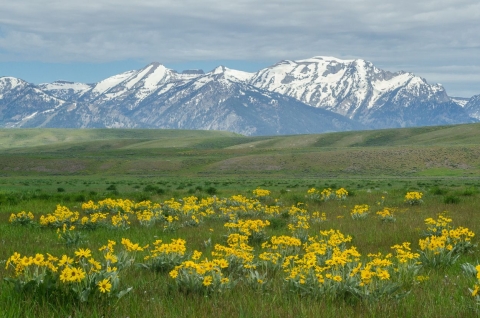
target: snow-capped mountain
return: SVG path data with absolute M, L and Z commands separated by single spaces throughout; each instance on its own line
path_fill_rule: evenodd
M 480 94 L 472 97 L 469 100 L 465 105 L 464 107 L 466 111 L 469 115 L 470 116 L 478 120 L 480 120 Z
M 238 132 L 247 135 L 265 135 L 311 133 L 342 130 L 363 129 L 363 126 L 331 112 L 319 109 L 315 109 L 290 97 L 256 88 L 244 83 L 248 74 L 223 67 L 218 67 L 213 71 L 195 79 L 182 84 L 162 94 L 153 94 L 143 101 L 132 115 L 137 118 L 142 119 L 143 124 L 150 127 L 161 123 L 162 127 L 174 128 L 189 127 L 200 129 L 226 130 Z M 163 92 L 162 88 L 158 89 Z
M 96 127 L 210 129 L 227 130 L 249 135 L 315 133 L 344 130 L 466 123 L 480 120 L 475 103 L 466 102 L 460 98 L 450 99 L 441 85 L 430 85 L 423 79 L 411 73 L 401 72 L 393 73 L 379 69 L 369 62 L 362 60 L 342 60 L 331 57 L 316 57 L 308 59 L 295 61 L 283 61 L 254 73 L 239 71 L 220 66 L 206 74 L 200 70 L 186 71 L 179 73 L 158 63 L 151 63 L 142 69 L 125 72 L 108 78 L 97 83 L 88 84 L 59 81 L 36 86 L 12 77 L 0 77 L 0 127 L 57 127 L 88 128 Z
M 11 77 L 0 77 L 0 127 L 11 127 L 20 126 L 25 122 L 27 122 L 37 114 L 43 112 L 50 112 L 54 111 L 65 104 L 64 100 L 57 98 L 46 93 L 36 86 L 17 78 Z
M 157 63 L 153 63 L 141 70 L 123 73 L 109 78 L 93 85 L 88 85 L 57 83 L 40 85 L 51 95 L 62 96 L 69 102 L 54 112 L 38 112 L 29 117 L 28 122 L 22 122 L 20 127 L 58 127 L 91 128 L 105 127 L 116 128 L 167 128 L 228 130 L 247 135 L 262 135 L 316 133 L 331 131 L 366 129 L 365 127 L 340 115 L 321 109 L 311 107 L 293 98 L 254 87 L 246 83 L 253 74 L 229 69 L 221 66 L 206 74 L 199 72 L 188 72 L 180 74 Z M 71 89 L 71 96 L 64 95 Z
M 251 78 L 250 83 L 254 86 L 287 95 L 295 98 L 309 105 L 330 110 L 374 128 L 402 127 L 472 122 L 462 108 L 450 99 L 441 85 L 430 85 L 423 79 L 411 73 L 401 72 L 393 73 L 379 69 L 370 62 L 363 60 L 343 60 L 332 57 L 315 57 L 308 59 L 295 61 L 285 60 L 258 72 Z

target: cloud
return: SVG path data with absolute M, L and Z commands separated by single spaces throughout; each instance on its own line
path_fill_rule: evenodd
M 391 70 L 403 65 L 412 65 L 407 71 L 415 72 L 426 64 L 433 67 L 425 73 L 436 74 L 432 68 L 458 65 L 459 69 L 451 69 L 454 74 L 460 74 L 461 67 L 480 65 L 480 3 L 476 0 L 398 1 L 368 0 L 318 1 L 305 0 L 291 1 L 275 0 L 255 1 L 251 0 L 223 1 L 212 0 L 156 1 L 152 0 L 132 1 L 119 0 L 49 1 L 21 0 L 4 3 L 0 12 L 0 60 L 56 62 L 106 62 L 126 60 L 157 61 L 167 64 L 194 61 L 241 60 L 255 62 L 305 58 L 317 55 L 330 55 L 342 58 L 363 58 Z

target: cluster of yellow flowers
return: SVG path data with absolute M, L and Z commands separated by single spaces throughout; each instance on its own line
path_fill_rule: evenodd
M 230 279 L 222 274 L 222 269 L 228 268 L 228 262 L 222 259 L 214 259 L 210 262 L 207 258 L 200 260 L 201 253 L 196 251 L 195 258 L 183 262 L 168 273 L 174 279 L 176 284 L 180 291 L 187 292 L 199 292 L 208 293 L 221 291 L 230 287 Z
M 153 270 L 160 271 L 164 271 L 173 269 L 173 267 L 178 265 L 183 262 L 187 258 L 186 251 L 186 241 L 182 239 L 172 239 L 170 243 L 165 243 L 161 240 L 157 240 L 153 243 L 153 247 L 149 251 L 149 255 L 144 257 L 145 264 L 142 265 Z
M 8 258 L 6 265 L 6 270 L 13 268 L 15 272 L 14 277 L 10 277 L 6 280 L 12 283 L 21 290 L 26 286 L 33 286 L 34 289 L 46 289 L 55 290 L 61 293 L 67 293 L 74 292 L 80 301 L 87 301 L 91 295 L 97 292 L 101 294 L 114 294 L 118 297 L 131 290 L 131 288 L 119 292 L 119 286 L 118 269 L 112 265 L 124 268 L 134 262 L 125 257 L 114 254 L 113 246 L 115 245 L 115 241 L 110 241 L 107 245 L 99 249 L 104 251 L 103 263 L 95 259 L 92 255 L 92 251 L 87 248 L 80 248 L 74 252 L 74 258 L 64 253 L 61 257 L 57 257 L 48 253 L 46 255 L 38 253 L 34 256 L 22 256 L 18 251 Z M 124 239 L 127 245 L 135 245 L 127 239 Z M 123 262 L 128 259 L 128 263 Z
M 355 205 L 353 209 L 352 209 L 350 213 L 352 218 L 355 219 L 363 219 L 367 217 L 370 211 L 370 209 L 369 205 L 365 204 L 361 205 Z
M 228 236 L 227 241 L 227 246 L 216 244 L 211 254 L 213 258 L 220 259 L 224 259 L 228 263 L 228 267 L 231 272 L 242 272 L 246 269 L 256 267 L 253 263 L 254 258 L 253 249 L 248 243 L 248 236 L 243 235 L 235 233 L 233 233 Z
M 446 217 L 445 213 L 439 214 L 437 221 L 431 218 L 426 218 L 425 223 L 427 226 L 427 231 L 425 232 L 426 238 L 419 240 L 419 245 L 421 250 L 422 262 L 432 266 L 441 266 L 453 264 L 461 254 L 475 247 L 470 240 L 476 235 L 467 228 L 461 227 L 456 228 L 450 225 L 453 219 Z
M 241 195 L 234 195 L 224 201 L 218 202 L 219 208 L 222 214 L 229 217 L 233 215 L 237 217 L 243 217 L 256 216 L 262 214 L 264 211 L 264 205 L 257 199 L 251 199 Z
M 286 279 L 290 288 L 302 293 L 309 293 L 315 296 L 327 295 L 332 297 L 343 294 L 348 290 L 356 292 L 358 297 L 381 297 L 388 289 L 391 293 L 404 283 L 399 276 L 400 261 L 391 254 L 383 256 L 381 253 L 368 255 L 368 259 L 365 263 L 361 263 L 361 255 L 354 246 L 347 248 L 347 243 L 351 242 L 351 237 L 334 230 L 320 231 L 320 236 L 310 237 L 303 247 L 303 253 L 288 255 L 277 260 L 282 262 L 282 267 L 287 276 Z
M 142 247 L 138 243 L 134 243 L 129 240 L 131 239 L 123 238 L 122 237 L 121 243 L 128 252 L 132 252 L 143 251 L 147 248 L 150 246 L 148 244 Z
M 176 231 L 179 227 L 197 226 L 203 223 L 206 218 L 226 218 L 233 221 L 231 226 L 242 228 L 237 232 L 255 236 L 262 231 L 257 231 L 254 224 L 251 230 L 245 224 L 236 224 L 239 218 L 252 218 L 256 217 L 267 219 L 278 217 L 283 213 L 287 213 L 291 216 L 290 225 L 291 230 L 300 232 L 309 229 L 309 222 L 319 223 L 326 220 L 326 214 L 317 211 L 312 213 L 297 206 L 285 208 L 276 199 L 273 205 L 268 205 L 260 202 L 258 198 L 263 198 L 269 195 L 270 190 L 258 189 L 253 191 L 256 197 L 250 198 L 240 195 L 234 195 L 228 198 L 219 199 L 214 196 L 200 199 L 194 196 L 185 197 L 179 200 L 172 198 L 161 203 L 153 203 L 149 201 L 136 202 L 129 200 L 107 198 L 98 202 L 90 201 L 81 204 L 82 211 L 72 211 L 66 206 L 58 205 L 53 213 L 40 216 L 40 226 L 62 228 L 65 223 L 67 227 L 74 226 L 78 229 L 95 229 L 99 227 L 108 227 L 114 229 L 127 229 L 135 222 L 143 226 L 152 226 L 157 222 L 162 222 L 164 231 Z M 27 217 L 34 224 L 33 214 L 21 212 L 10 217 L 12 221 Z M 343 197 L 347 192 L 343 188 L 336 191 Z
M 377 211 L 376 213 L 380 218 L 383 222 L 395 222 L 396 220 L 394 216 L 394 209 L 392 208 L 384 207 L 381 211 Z
M 13 213 L 10 215 L 9 222 L 13 224 L 17 224 L 24 225 L 33 224 L 34 218 L 34 216 L 32 212 L 28 212 L 22 211 L 16 214 Z
M 312 213 L 311 220 L 315 223 L 321 223 L 327 220 L 326 213 L 324 212 L 321 213 L 321 212 L 316 211 Z
M 344 200 L 346 199 L 348 195 L 348 191 L 346 189 L 342 188 L 341 188 L 337 190 L 336 189 L 335 194 L 336 198 L 340 200 Z
M 330 188 L 323 189 L 322 191 L 318 190 L 315 188 L 310 188 L 307 192 L 308 197 L 313 200 L 327 201 L 331 199 L 344 200 L 348 197 L 348 192 L 345 188 L 341 188 L 335 191 Z
M 422 192 L 414 191 L 410 191 L 412 192 L 407 192 L 404 199 L 405 202 L 411 205 L 414 205 L 419 204 L 423 202 L 422 200 L 423 194 Z
M 111 219 L 111 223 L 114 228 L 117 228 L 128 229 L 130 223 L 128 214 L 123 214 L 119 212 L 118 214 L 112 216 Z
M 436 220 L 432 218 L 428 218 L 424 221 L 427 226 L 427 230 L 426 235 L 441 235 L 443 230 L 445 229 L 449 229 L 450 228 L 450 224 L 453 220 L 451 218 L 447 217 L 446 212 L 444 212 L 439 214 L 437 219 Z
M 232 222 L 228 222 L 223 225 L 228 228 L 231 233 L 237 233 L 245 236 L 250 238 L 251 240 L 256 241 L 261 240 L 266 237 L 265 228 L 271 224 L 268 220 L 262 220 L 258 219 L 254 220 L 250 219 L 242 220 L 244 219 L 239 219 Z
M 114 253 L 116 241 L 110 241 L 99 249 L 103 254 L 101 262 L 96 260 L 89 249 L 77 249 L 73 258 L 67 255 L 57 258 L 51 255 L 22 256 L 16 252 L 7 262 L 7 269 L 15 268 L 15 278 L 11 280 L 21 285 L 33 281 L 37 284 L 42 284 L 52 277 L 54 287 L 62 289 L 74 289 L 88 296 L 87 289 L 101 294 L 108 294 L 119 291 L 118 272 L 134 263 L 134 256 L 139 252 L 143 257 L 143 267 L 158 271 L 168 272 L 180 291 L 209 293 L 231 288 L 240 279 L 248 285 L 265 286 L 272 273 L 281 275 L 288 289 L 304 294 L 337 296 L 352 292 L 360 298 L 391 296 L 397 292 L 425 279 L 417 275 L 421 267 L 436 264 L 447 265 L 455 261 L 459 254 L 473 247 L 471 240 L 475 234 L 467 228 L 451 226 L 452 220 L 442 213 L 437 220 L 430 218 L 424 220 L 427 226 L 426 237 L 419 241 L 420 251 L 416 253 L 412 251 L 409 242 L 392 246 L 392 252 L 385 255 L 380 253 L 363 256 L 351 245 L 352 237 L 333 229 L 311 236 L 313 222 L 322 222 L 326 220 L 326 213 L 308 211 L 307 206 L 302 203 L 289 207 L 284 207 L 279 204 L 268 206 L 257 199 L 269 195 L 268 190 L 257 189 L 252 193 L 257 197 L 252 199 L 239 195 L 224 199 L 213 197 L 202 199 L 192 196 L 178 200 L 172 199 L 159 203 L 144 201 L 137 203 L 129 200 L 107 199 L 96 203 L 91 201 L 82 205 L 84 216 L 65 207 L 58 205 L 54 213 L 40 216 L 40 225 L 57 227 L 59 235 L 69 235 L 77 228 L 93 228 L 102 224 L 111 228 L 127 228 L 136 221 L 141 225 L 148 226 L 162 221 L 164 230 L 174 230 L 181 226 L 194 226 L 202 223 L 205 219 L 222 220 L 229 234 L 226 243 L 214 245 L 210 255 L 203 256 L 199 251 L 188 252 L 185 240 L 180 238 L 165 242 L 157 240 L 150 245 L 141 245 L 122 238 L 123 253 Z M 290 234 L 267 237 L 267 228 L 281 217 L 287 219 Z M 323 200 L 327 198 L 345 199 L 349 193 L 342 188 L 336 191 L 325 189 L 321 192 L 310 188 L 309 194 L 322 196 Z M 370 205 L 354 205 L 350 212 L 353 219 L 365 218 L 370 213 Z M 376 213 L 383 220 L 394 220 L 394 209 L 385 207 Z M 21 212 L 16 215 L 12 214 L 11 219 L 23 218 L 34 219 L 31 213 Z M 472 294 L 477 296 L 480 283 L 475 285 Z
M 70 211 L 68 207 L 59 205 L 58 204 L 54 213 L 40 216 L 40 225 L 45 226 L 62 227 L 64 223 L 69 226 L 74 224 L 78 221 L 79 217 L 79 212 Z
M 288 226 L 289 231 L 291 232 L 293 236 L 300 239 L 304 241 L 308 238 L 308 230 L 310 226 L 311 215 L 309 213 L 307 209 L 301 208 L 304 204 L 299 203 L 295 206 L 291 206 L 288 211 L 290 218 Z
M 137 211 L 136 214 L 137 219 L 141 225 L 148 226 L 150 226 L 154 224 L 156 219 L 155 218 L 155 213 L 150 210 L 140 210 L 142 211 Z
M 271 191 L 269 190 L 257 188 L 258 189 L 253 190 L 253 195 L 258 198 L 265 197 L 269 196 L 271 193 Z
M 119 213 L 132 213 L 134 209 L 137 209 L 135 202 L 128 199 L 116 199 L 106 198 L 106 199 L 99 201 L 95 204 L 92 200 L 82 204 L 82 209 L 88 214 L 98 212 L 106 212 L 114 214 Z
M 282 236 L 275 236 L 271 237 L 269 241 L 264 242 L 261 246 L 261 248 L 266 251 L 258 255 L 259 259 L 263 261 L 265 266 L 268 268 L 279 269 L 281 265 L 284 258 L 290 255 L 296 255 L 300 253 L 302 247 L 302 243 L 300 239 L 292 236 L 280 235 Z
M 80 221 L 81 225 L 81 227 L 88 229 L 94 229 L 100 226 L 107 226 L 107 221 L 108 213 L 95 212 L 93 213 L 92 213 L 87 216 L 82 217 Z

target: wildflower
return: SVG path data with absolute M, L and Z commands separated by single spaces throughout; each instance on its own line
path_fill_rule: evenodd
M 37 253 L 35 257 L 33 259 L 33 263 L 36 265 L 41 266 L 43 264 L 44 260 L 44 256 L 43 254 L 39 254 Z
M 477 296 L 480 289 L 479 285 L 475 285 L 474 291 L 473 289 L 471 294 L 473 298 L 474 297 Z
M 67 268 L 64 268 L 60 274 L 60 280 L 65 283 L 69 281 L 70 271 L 71 271 L 69 267 L 65 267 Z
M 59 262 L 58 263 L 59 266 L 63 266 L 68 265 L 73 263 L 73 259 L 67 256 L 68 255 L 63 255 Z
M 26 267 L 31 265 L 33 263 L 33 259 L 32 257 L 28 257 L 24 256 L 21 260 L 21 262 L 22 266 Z
M 203 281 L 203 285 L 206 286 L 210 286 L 212 283 L 212 276 L 208 276 L 204 277 Z
M 202 254 L 202 252 L 200 252 L 196 250 L 193 253 L 192 258 L 191 256 L 192 260 L 196 260 L 200 259 L 200 258 Z
M 342 281 L 342 277 L 338 275 L 334 276 L 333 275 L 332 280 L 333 280 L 337 282 L 341 282 Z
M 22 255 L 17 252 L 13 252 L 15 253 L 7 260 L 5 269 L 9 269 L 8 268 L 11 263 L 15 264 L 20 260 L 21 256 Z
M 101 268 L 101 263 L 92 258 L 91 258 L 87 261 L 92 265 L 91 272 L 96 272 L 100 270 Z
M 107 266 L 107 272 L 116 272 L 118 270 L 117 267 L 113 267 Z
M 86 274 L 85 273 L 81 268 L 78 268 L 72 267 L 67 278 L 70 282 L 78 282 L 82 281 L 85 277 Z
M 171 275 L 169 276 L 175 279 L 178 275 L 178 271 L 174 269 L 175 270 L 170 271 L 169 275 Z
M 104 255 L 105 260 L 106 260 L 112 263 L 112 264 L 117 263 L 118 259 L 117 259 L 116 255 L 115 255 L 111 253 L 108 253 Z
M 81 248 L 77 251 L 75 251 L 75 255 L 79 257 L 80 258 L 85 257 L 83 258 L 87 258 L 91 257 L 91 253 L 90 249 L 83 249 Z
M 58 258 L 48 253 L 47 254 L 47 258 L 49 262 L 53 262 L 58 261 Z
M 386 280 L 390 279 L 390 273 L 389 275 L 388 271 L 384 270 L 380 270 L 377 274 L 378 277 L 382 280 Z
M 97 284 L 100 292 L 103 293 L 110 292 L 111 290 L 112 285 L 109 280 L 110 279 L 104 279 Z

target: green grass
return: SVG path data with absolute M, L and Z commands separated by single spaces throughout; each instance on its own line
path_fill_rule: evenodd
M 309 210 L 326 212 L 328 221 L 310 228 L 312 234 L 325 229 L 336 229 L 353 237 L 353 243 L 362 254 L 381 251 L 388 254 L 392 245 L 408 241 L 417 249 L 425 219 L 447 210 L 456 225 L 470 228 L 479 236 L 480 228 L 478 207 L 480 203 L 480 124 L 293 136 L 247 137 L 226 132 L 159 130 L 120 130 L 2 129 L 0 135 L 0 277 L 5 278 L 4 261 L 15 251 L 25 254 L 48 252 L 57 254 L 74 252 L 60 243 L 53 229 L 19 227 L 8 224 L 9 214 L 29 210 L 38 215 L 54 212 L 57 203 L 78 211 L 83 201 L 116 198 L 161 202 L 173 198 L 179 199 L 193 195 L 203 199 L 214 194 L 221 199 L 237 194 L 248 196 L 258 187 L 271 190 L 273 196 L 287 208 L 300 202 L 307 204 Z M 372 303 L 350 303 L 345 301 L 300 297 L 285 290 L 279 278 L 267 292 L 258 293 L 241 284 L 224 294 L 207 296 L 191 294 L 185 295 L 169 288 L 171 281 L 167 274 L 152 272 L 133 267 L 122 275 L 123 284 L 134 287 L 134 291 L 110 307 L 96 302 L 80 304 L 50 300 L 15 293 L 4 282 L 0 286 L 0 317 L 54 317 L 61 316 L 84 317 L 205 317 L 214 315 L 220 317 L 477 317 L 478 313 L 468 292 L 473 280 L 464 276 L 460 268 L 461 262 L 480 263 L 478 248 L 473 254 L 464 255 L 453 267 L 427 270 L 429 280 L 415 287 L 403 300 Z M 213 243 L 224 243 L 225 230 L 220 220 L 211 220 L 197 228 L 180 228 L 176 233 L 164 233 L 160 225 L 146 228 L 135 225 L 125 231 L 102 229 L 85 233 L 86 239 L 82 246 L 95 251 L 109 239 L 119 240 L 124 236 L 143 245 L 160 238 L 166 241 L 178 237 L 186 238 L 189 250 L 198 249 L 207 254 L 210 250 L 202 243 L 211 236 Z M 383 195 L 385 206 L 397 208 L 396 223 L 382 224 L 373 213 L 365 220 L 353 221 L 348 213 L 355 204 L 369 204 L 375 212 Z M 346 202 L 331 201 L 320 203 L 307 200 L 304 195 L 311 186 L 318 189 L 345 187 L 351 194 Z M 402 198 L 408 190 L 424 192 L 424 205 L 406 206 Z M 269 236 L 287 232 L 285 220 L 279 218 L 268 232 Z
M 112 316 L 125 316 L 206 317 L 212 315 L 223 317 L 231 316 L 258 317 L 307 317 L 315 315 L 330 317 L 340 316 L 365 317 L 419 317 L 476 317 L 473 302 L 467 292 L 473 281 L 462 274 L 460 264 L 466 261 L 475 264 L 479 262 L 478 249 L 474 254 L 464 255 L 452 268 L 440 269 L 430 269 L 421 274 L 430 276 L 429 280 L 413 288 L 412 292 L 403 300 L 372 303 L 350 303 L 339 300 L 317 299 L 296 296 L 283 288 L 280 280 L 264 293 L 258 293 L 241 284 L 223 294 L 207 296 L 191 294 L 185 295 L 169 288 L 170 279 L 166 273 L 154 273 L 134 266 L 122 275 L 123 284 L 134 287 L 134 291 L 112 306 L 105 306 L 95 301 L 86 304 L 66 303 L 58 304 L 54 302 L 17 294 L 6 285 L 0 290 L 0 305 L 4 317 L 63 316 L 89 317 Z M 332 201 L 320 203 L 305 199 L 305 194 L 310 185 L 297 180 L 262 180 L 261 183 L 271 185 L 262 188 L 272 189 L 272 198 L 278 198 L 287 207 L 300 200 L 308 205 L 309 210 L 326 212 L 328 221 L 311 227 L 312 234 L 325 229 L 336 229 L 353 237 L 353 243 L 362 255 L 380 251 L 388 254 L 392 245 L 407 241 L 412 242 L 413 249 L 417 249 L 421 230 L 425 228 L 424 220 L 446 210 L 453 219 L 455 226 L 465 226 L 480 234 L 480 225 L 470 220 L 478 218 L 479 194 L 474 192 L 462 197 L 462 201 L 452 207 L 443 202 L 443 197 L 428 191 L 429 183 L 413 186 L 410 181 L 382 182 L 375 180 L 362 180 L 361 186 L 351 191 L 355 193 L 344 202 Z M 28 198 L 13 205 L 0 204 L 0 230 L 2 237 L 0 252 L 0 263 L 16 251 L 26 255 L 41 252 L 48 252 L 56 254 L 73 253 L 74 248 L 66 247 L 59 242 L 54 229 L 28 228 L 7 224 L 10 212 L 31 211 L 37 215 L 53 212 L 56 204 L 68 194 L 43 191 L 53 196 L 47 200 Z M 186 239 L 189 250 L 197 249 L 207 253 L 212 249 L 204 247 L 203 242 L 210 236 L 213 243 L 223 244 L 226 231 L 221 220 L 211 220 L 197 228 L 181 228 L 175 233 L 164 233 L 160 225 L 148 228 L 134 224 L 126 231 L 99 229 L 92 232 L 85 232 L 86 240 L 80 247 L 88 247 L 95 251 L 109 239 L 120 241 L 123 236 L 143 245 L 160 238 L 165 241 L 179 237 Z M 252 183 L 236 189 L 225 181 L 225 187 L 218 181 L 199 180 L 163 181 L 159 186 L 204 187 L 214 185 L 226 196 L 238 193 L 248 196 L 259 183 Z M 374 215 L 383 196 L 385 206 L 397 207 L 397 223 L 382 224 Z M 406 190 L 417 188 L 425 191 L 424 205 L 409 206 L 402 203 Z M 354 221 L 349 216 L 349 212 L 355 204 L 369 204 L 374 212 L 366 220 Z M 133 180 L 127 179 L 115 183 L 117 190 L 123 191 L 133 184 Z M 461 183 L 450 186 L 433 181 L 449 191 L 466 191 Z M 286 232 L 286 227 L 281 225 L 268 231 L 269 236 Z M 337 187 L 346 186 L 347 180 L 327 180 L 325 186 L 335 183 Z M 72 210 L 79 209 L 79 202 L 63 200 Z M 158 203 L 171 197 L 170 194 L 161 196 L 157 195 L 153 197 Z M 92 180 L 92 184 L 104 188 L 108 183 Z M 188 191 L 175 189 L 179 195 L 188 195 Z M 135 193 L 126 192 L 119 197 L 127 197 Z M 1 265 L 0 277 L 7 276 Z M 135 184 L 149 184 L 140 180 Z M 29 186 L 33 186 L 34 180 L 29 180 Z M 105 191 L 98 199 L 109 193 Z M 209 196 L 201 192 L 196 195 Z M 288 187 L 288 192 L 280 191 Z M 67 179 L 59 184 L 68 183 Z
M 106 129 L 76 130 L 56 129 L 0 130 L 0 163 L 2 176 L 78 176 L 82 175 L 97 176 L 124 176 L 193 177 L 222 178 L 240 174 L 252 178 L 326 178 L 339 177 L 350 178 L 374 176 L 385 177 L 427 177 L 448 176 L 474 178 L 480 175 L 480 149 L 478 135 L 480 124 L 467 125 L 336 133 L 317 135 L 306 135 L 259 137 L 247 137 L 226 132 L 159 130 L 110 130 Z

